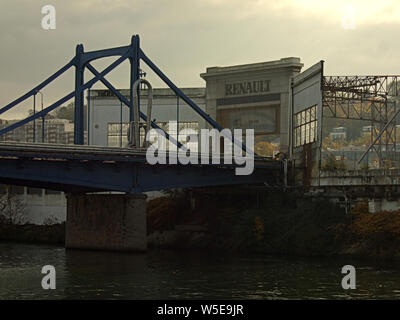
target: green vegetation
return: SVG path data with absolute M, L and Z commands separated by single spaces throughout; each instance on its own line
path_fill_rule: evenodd
M 67 106 L 62 106 L 57 108 L 51 112 L 47 115 L 46 114 L 46 119 L 64 119 L 72 121 L 74 121 L 74 102 L 70 102 Z M 87 116 L 87 105 L 84 105 L 84 114 L 85 120 Z M 33 115 L 33 109 L 29 109 L 29 115 Z M 86 124 L 86 120 L 85 121 Z
M 337 160 L 335 156 L 333 154 L 329 153 L 328 152 L 328 156 L 322 161 L 321 168 L 322 171 L 334 172 L 335 171 L 345 171 L 346 169 L 346 165 L 345 160 L 341 159 Z
M 334 231 L 329 229 L 330 226 L 340 223 L 346 223 L 349 219 L 344 210 L 323 202 L 314 202 L 307 200 L 301 200 L 297 195 L 277 193 L 261 194 L 257 197 L 256 193 L 248 194 L 238 194 L 226 190 L 222 193 L 218 192 L 211 194 L 199 194 L 195 195 L 196 208 L 191 209 L 188 195 L 181 194 L 150 201 L 148 208 L 148 227 L 150 232 L 173 230 L 175 225 L 185 224 L 208 226 L 207 239 L 202 240 L 204 249 L 219 250 L 227 250 L 235 252 L 257 252 L 281 254 L 319 255 L 334 254 L 338 249 Z M 177 238 L 176 247 L 183 247 L 189 243 L 189 239 Z M 176 204 L 173 199 L 177 199 Z
M 21 225 L 9 224 L 4 224 L 0 223 L 0 240 L 7 241 L 11 241 L 32 243 L 63 244 L 65 240 L 65 223 L 62 223 L 50 225 L 41 225 L 25 224 Z
M 20 225 L 26 223 L 26 205 L 24 201 L 18 197 L 15 191 L 15 187 L 10 185 L 6 185 L 6 190 L 5 194 L 2 194 L 0 198 L 0 224 Z
M 237 251 L 250 251 L 264 253 L 288 255 L 330 255 L 340 251 L 340 245 L 336 240 L 336 234 L 330 227 L 339 223 L 347 223 L 350 217 L 346 215 L 343 209 L 333 206 L 324 201 L 314 202 L 307 200 L 302 200 L 293 195 L 275 193 L 267 196 L 262 207 L 233 212 L 223 211 L 217 220 L 216 243 L 224 243 L 229 249 Z
M 338 241 L 342 242 L 346 248 L 343 252 L 363 257 L 367 256 L 370 257 L 392 259 L 396 259 L 400 258 L 400 211 L 388 212 L 387 211 L 376 213 L 368 213 L 368 202 L 362 202 L 355 207 L 351 212 L 352 220 L 351 224 L 336 225 L 335 229 Z
M 400 258 L 400 212 L 383 212 L 372 214 L 368 213 L 368 203 L 360 203 L 349 213 L 329 201 L 305 199 L 300 194 L 273 192 L 260 194 L 254 202 L 254 192 L 243 195 L 234 194 L 234 188 L 230 189 L 226 188 L 224 193 L 218 192 L 206 194 L 197 194 L 195 197 L 197 205 L 195 209 L 191 209 L 188 193 L 181 193 L 150 201 L 148 208 L 148 228 L 154 232 L 173 232 L 175 226 L 180 224 L 201 225 L 209 227 L 207 233 L 204 237 L 192 237 L 188 234 L 173 238 L 175 242 L 168 248 L 219 250 L 223 251 L 285 255 L 320 256 L 349 255 L 360 257 L 394 259 Z M 178 206 L 173 199 L 178 199 Z
M 74 120 L 74 103 L 72 102 L 66 106 L 63 106 L 58 108 L 54 110 L 54 114 L 55 118 L 62 119 L 66 119 L 72 121 Z
M 255 153 L 261 156 L 273 156 L 274 152 L 278 151 L 280 147 L 269 142 L 261 141 L 255 144 L 255 150 L 254 148 Z

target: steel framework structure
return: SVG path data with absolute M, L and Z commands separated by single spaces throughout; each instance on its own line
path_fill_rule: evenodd
M 400 88 L 398 81 L 399 76 L 389 75 L 381 76 L 323 76 L 322 85 L 322 96 L 323 118 L 338 118 L 356 120 L 368 120 L 371 124 L 371 134 L 369 146 L 358 162 L 359 164 L 371 149 L 376 152 L 380 165 L 388 158 L 393 158 L 392 156 L 396 150 L 396 119 L 400 109 L 396 104 Z

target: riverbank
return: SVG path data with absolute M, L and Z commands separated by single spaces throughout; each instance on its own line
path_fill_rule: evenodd
M 258 194 L 256 200 L 245 194 L 225 196 L 217 191 L 214 193 L 207 193 L 189 197 L 187 194 L 174 195 L 153 200 L 148 204 L 149 247 L 177 249 L 200 249 L 280 255 L 315 256 L 334 256 L 343 255 L 361 258 L 391 259 L 400 260 L 400 212 L 383 212 L 370 214 L 366 203 L 362 203 L 349 213 L 328 201 L 305 199 L 299 194 L 266 193 Z M 193 208 L 193 200 L 196 204 Z
M 366 203 L 358 205 L 351 213 L 347 213 L 341 208 L 327 201 L 303 199 L 300 194 L 288 193 L 249 193 L 223 189 L 216 189 L 211 192 L 199 192 L 195 194 L 186 191 L 151 200 L 148 204 L 148 220 L 147 224 L 149 249 L 196 250 L 218 251 L 244 253 L 254 253 L 291 256 L 333 256 L 342 255 L 360 258 L 370 258 L 396 260 L 400 260 L 400 212 L 383 212 L 370 214 Z M 40 226 L 30 224 L 20 225 L 0 224 L 0 241 L 12 241 L 32 243 L 42 243 L 63 245 L 65 237 L 65 223 Z
M 60 245 L 64 245 L 65 239 L 65 223 L 58 223 L 60 224 L 47 225 L 43 225 L 25 224 L 21 225 L 9 224 L 0 224 L 0 241 L 9 241 L 31 243 L 42 243 Z

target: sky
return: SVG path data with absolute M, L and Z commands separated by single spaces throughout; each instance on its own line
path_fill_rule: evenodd
M 325 60 L 325 75 L 341 75 L 400 74 L 400 43 L 399 39 L 400 23 L 400 0 L 337 0 L 333 1 L 317 0 L 100 0 L 56 0 L 2 0 L 0 20 L 0 107 L 4 106 L 31 89 L 68 62 L 74 56 L 76 45 L 82 43 L 85 51 L 128 45 L 132 35 L 139 34 L 143 51 L 179 87 L 205 87 L 205 82 L 199 75 L 211 66 L 226 66 L 275 60 L 285 57 L 300 57 L 305 69 L 321 60 Z M 43 90 L 44 107 L 72 91 L 74 86 L 74 68 Z M 129 62 L 125 62 L 106 77 L 117 88 L 129 88 Z M 56 11 L 56 28 L 47 30 L 42 29 L 42 8 L 46 5 L 53 5 Z M 33 98 L 1 115 L 1 118 L 12 119 L 25 117 L 33 104 Z M 146 66 L 142 65 L 154 87 L 164 86 L 162 82 L 154 76 Z M 100 71 L 116 58 L 108 58 L 92 64 Z M 92 76 L 87 72 L 84 80 L 89 80 Z M 104 88 L 100 83 L 93 88 Z M 42 108 L 38 97 L 38 109 Z

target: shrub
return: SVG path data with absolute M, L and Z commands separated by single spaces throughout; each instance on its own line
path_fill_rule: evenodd
M 327 156 L 324 160 L 321 166 L 321 169 L 324 171 L 331 171 L 329 172 L 338 171 L 345 171 L 346 169 L 346 164 L 344 160 L 343 159 L 339 160 L 338 161 L 334 155 L 330 153 Z

